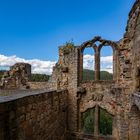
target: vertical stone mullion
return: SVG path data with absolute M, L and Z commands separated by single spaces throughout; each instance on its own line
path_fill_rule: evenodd
M 96 81 L 100 80 L 100 54 L 98 48 L 96 48 L 95 55 L 95 79 Z
M 117 72 L 117 61 L 118 63 L 117 58 L 117 51 L 115 50 L 113 50 L 113 80 L 116 80 Z
M 95 116 L 94 125 L 94 136 L 98 136 L 99 134 L 99 107 L 100 106 L 96 105 L 95 109 L 95 113 L 94 116 L 95 114 L 94 118 Z
M 81 119 L 80 106 L 80 99 L 78 99 L 77 102 L 77 120 L 78 118 L 77 125 L 77 131 L 80 132 L 81 130 Z
M 83 52 L 81 52 L 81 49 L 79 53 L 80 58 L 79 62 L 80 61 L 79 67 L 80 67 L 79 71 L 80 75 L 79 80 L 80 83 L 83 79 Z

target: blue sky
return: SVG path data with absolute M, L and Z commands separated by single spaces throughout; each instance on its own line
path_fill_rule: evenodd
M 16 55 L 21 58 L 30 59 L 36 58 L 36 59 L 56 61 L 58 58 L 58 46 L 59 46 L 72 39 L 73 39 L 76 45 L 80 45 L 84 41 L 92 39 L 94 36 L 99 35 L 106 39 L 119 40 L 123 36 L 128 18 L 128 14 L 135 0 L 11 0 L 0 0 L 0 53 L 7 56 Z

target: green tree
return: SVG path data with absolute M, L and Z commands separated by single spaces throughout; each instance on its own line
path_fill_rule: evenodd
M 84 133 L 93 134 L 94 130 L 94 116 L 95 110 L 93 107 L 92 109 L 88 109 L 86 112 L 82 113 L 82 130 Z
M 49 80 L 50 76 L 45 74 L 32 74 L 31 76 L 31 80 L 29 81 L 36 82 L 47 82 Z
M 87 81 L 88 80 L 94 80 L 95 78 L 95 71 L 86 69 L 84 69 L 83 72 L 83 80 Z M 113 74 L 110 73 L 106 71 L 101 71 L 100 74 L 100 80 L 113 80 Z
M 112 115 L 107 112 L 103 109 L 100 109 L 100 126 L 99 124 L 100 128 L 100 133 L 104 135 L 112 135 L 112 125 L 113 119 Z

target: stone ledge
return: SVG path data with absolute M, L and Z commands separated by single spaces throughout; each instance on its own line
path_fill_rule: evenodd
M 116 139 L 111 136 L 107 136 L 101 135 L 95 136 L 91 134 L 86 134 L 79 132 L 80 133 L 76 132 L 72 132 L 72 133 L 67 132 L 67 135 L 72 138 L 75 139 L 76 138 L 78 140 L 89 140 L 93 139 L 97 140 L 98 139 L 103 140 L 101 139 L 110 140 L 114 140 Z
M 49 90 L 45 89 L 43 90 L 17 90 L 19 91 L 12 90 L 8 91 L 10 90 L 0 90 L 0 94 L 2 92 L 6 92 L 6 91 L 12 94 L 10 95 L 4 96 L 0 96 L 0 104 L 3 103 L 12 101 L 23 98 L 27 97 L 32 96 L 43 94 L 49 93 L 47 94 L 54 92 L 58 92 L 55 90 Z M 61 92 L 63 92 L 62 90 Z
M 110 80 L 100 80 L 96 81 L 92 80 L 86 80 L 88 81 L 84 81 L 80 82 L 83 84 L 84 83 L 99 83 L 97 84 L 102 83 L 107 83 L 105 84 L 111 83 L 115 83 L 115 81 L 113 80 L 108 81 Z

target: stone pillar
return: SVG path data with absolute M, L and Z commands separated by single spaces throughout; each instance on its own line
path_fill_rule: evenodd
M 83 53 L 80 49 L 78 54 L 79 58 L 79 65 L 78 63 L 79 67 L 79 74 L 78 79 L 80 83 L 83 79 Z
M 95 53 L 95 81 L 101 80 L 100 79 L 100 54 L 98 50 L 98 48 L 96 48 Z
M 100 106 L 96 105 L 95 110 L 95 114 L 94 127 L 94 136 L 98 136 L 99 134 L 99 107 Z
M 118 54 L 118 51 L 114 49 L 113 50 L 113 80 L 117 80 L 117 72 L 118 66 L 117 68 L 118 64 L 118 60 L 117 58 Z
M 80 132 L 81 130 L 81 119 L 80 106 L 80 99 L 78 99 L 77 102 L 77 120 L 78 118 L 77 125 L 77 131 Z

